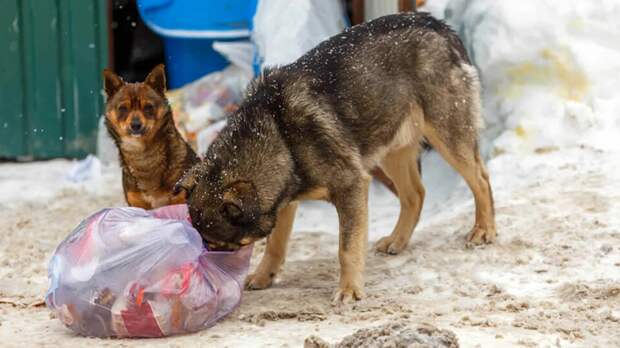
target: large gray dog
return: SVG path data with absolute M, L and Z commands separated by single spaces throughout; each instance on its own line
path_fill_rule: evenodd
M 417 160 L 422 144 L 428 144 L 461 174 L 473 192 L 476 206 L 475 224 L 466 241 L 473 244 L 493 242 L 496 235 L 492 194 L 488 176 L 478 150 L 478 131 L 481 126 L 479 79 L 458 37 L 447 25 L 425 13 L 409 13 L 387 16 L 354 27 L 325 41 L 292 64 L 266 71 L 250 88 L 242 106 L 229 118 L 229 123 L 209 149 L 204 161 L 191 169 L 176 187 L 186 190 L 192 222 L 212 247 L 237 248 L 268 236 L 265 254 L 255 273 L 248 278 L 247 287 L 259 290 L 270 285 L 282 265 L 298 201 L 306 199 L 324 199 L 336 205 L 340 223 L 339 253 L 341 272 L 336 302 L 363 297 L 363 272 L 367 247 L 369 170 L 379 165 L 395 183 L 401 203 L 400 215 L 393 233 L 377 242 L 377 250 L 396 255 L 406 247 L 419 218 L 425 191 L 421 182 Z

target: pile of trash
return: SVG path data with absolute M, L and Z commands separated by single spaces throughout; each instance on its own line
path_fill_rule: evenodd
M 179 89 L 168 92 L 168 96 L 177 127 L 190 146 L 200 154 L 204 154 L 208 146 L 215 138 L 224 125 L 226 116 L 236 110 L 242 98 L 242 93 L 250 80 L 249 76 L 236 66 L 230 66 L 225 69 L 208 75 Z

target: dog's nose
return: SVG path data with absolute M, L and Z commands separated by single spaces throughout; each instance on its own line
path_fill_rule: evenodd
M 130 126 L 131 130 L 136 132 L 142 129 L 142 124 L 139 118 L 138 117 L 134 117 L 131 119 Z

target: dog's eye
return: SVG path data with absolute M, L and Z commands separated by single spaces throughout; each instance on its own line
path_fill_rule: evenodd
M 143 111 L 148 114 L 149 114 L 153 113 L 154 109 L 154 106 L 151 104 L 146 104 L 145 106 L 144 104 Z
M 120 115 L 124 115 L 127 114 L 128 110 L 129 109 L 125 106 L 119 106 L 118 111 Z

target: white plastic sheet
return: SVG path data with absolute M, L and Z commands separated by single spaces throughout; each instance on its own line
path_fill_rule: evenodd
M 335 0 L 259 0 L 257 11 L 253 21 L 254 27 L 252 38 L 258 49 L 258 54 L 263 66 L 271 66 L 287 64 L 292 62 L 324 40 L 342 31 L 346 26 L 342 2 Z

